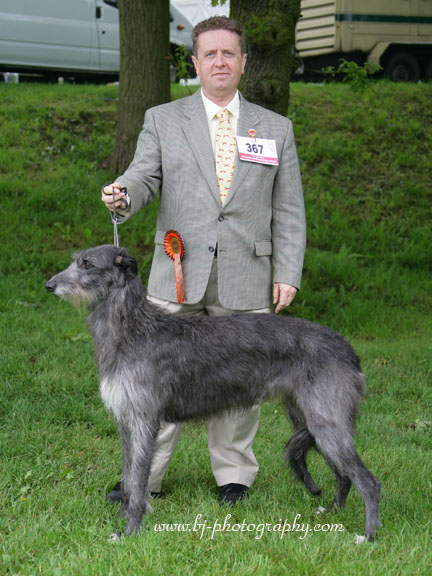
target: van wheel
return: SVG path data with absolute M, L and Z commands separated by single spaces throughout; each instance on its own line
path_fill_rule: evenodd
M 399 52 L 391 56 L 384 68 L 386 76 L 393 81 L 398 82 L 405 81 L 418 82 L 420 75 L 420 71 L 419 66 L 415 58 L 409 52 Z

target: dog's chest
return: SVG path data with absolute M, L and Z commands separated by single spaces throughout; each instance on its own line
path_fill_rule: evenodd
M 105 407 L 112 412 L 115 418 L 120 421 L 126 409 L 126 395 L 124 387 L 122 384 L 121 378 L 117 378 L 105 378 L 100 381 L 100 394 Z

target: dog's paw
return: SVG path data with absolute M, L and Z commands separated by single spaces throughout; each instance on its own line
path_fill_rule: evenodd
M 360 545 L 365 543 L 369 540 L 368 539 L 366 536 L 362 535 L 356 535 L 355 542 L 356 545 Z
M 141 525 L 141 517 L 138 518 L 130 517 L 127 525 L 123 533 L 125 537 L 126 536 L 129 536 L 138 535 L 140 531 Z

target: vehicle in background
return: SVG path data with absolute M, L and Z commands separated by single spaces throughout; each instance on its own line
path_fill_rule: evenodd
M 395 81 L 415 81 L 432 78 L 432 0 L 301 0 L 301 16 L 297 22 L 296 31 L 295 49 L 301 63 L 298 73 L 309 75 L 328 66 L 337 66 L 341 58 L 359 63 L 372 62 L 381 66 L 385 75 Z
M 0 0 L 0 70 L 22 74 L 28 73 L 56 77 L 60 76 L 89 77 L 99 76 L 105 79 L 118 79 L 120 64 L 119 37 L 118 0 Z M 190 50 L 192 46 L 191 39 L 192 23 L 174 6 L 170 3 L 170 41 L 172 53 L 178 45 L 183 45 Z

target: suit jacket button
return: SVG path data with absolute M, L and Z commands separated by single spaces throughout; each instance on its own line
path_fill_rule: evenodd
M 212 254 L 215 250 L 214 247 L 210 246 L 209 247 L 209 250 Z
M 223 219 L 225 219 L 223 215 L 221 215 L 218 217 L 218 221 L 221 222 L 225 220 Z

